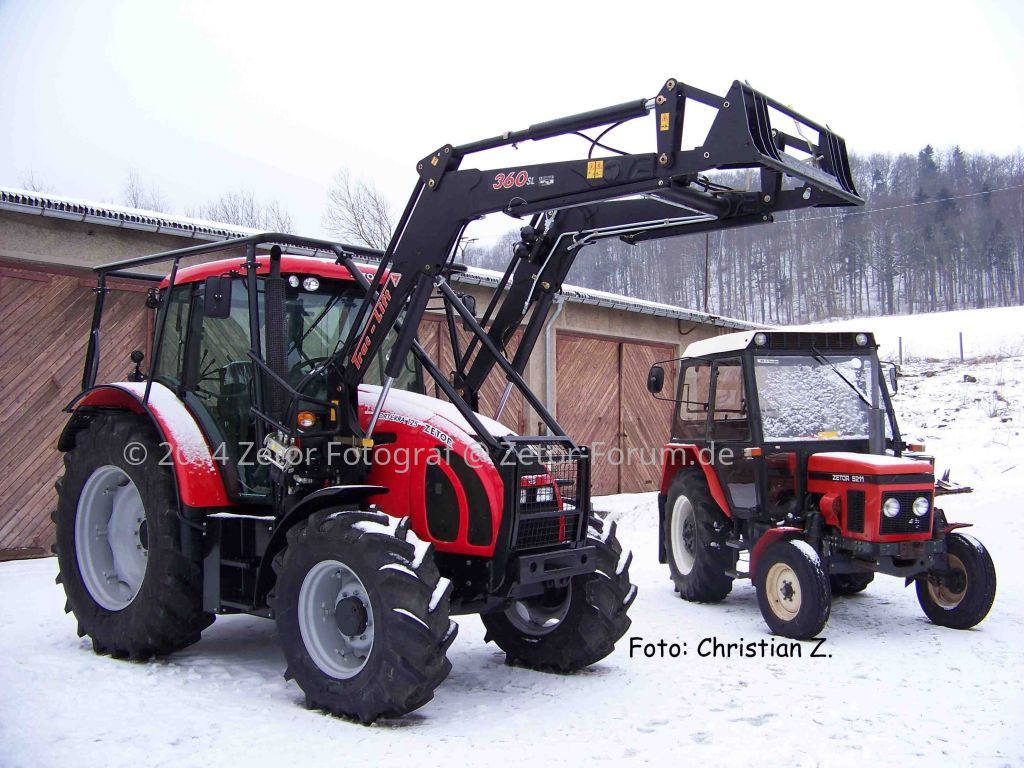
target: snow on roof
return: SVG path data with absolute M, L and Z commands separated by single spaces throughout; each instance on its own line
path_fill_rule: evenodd
M 709 355 L 746 349 L 752 341 L 755 331 L 751 330 L 746 332 L 729 333 L 693 342 L 686 347 L 683 357 L 701 357 Z
M 128 207 L 0 186 L 0 211 L 9 211 L 188 238 L 205 241 L 214 241 L 259 234 L 262 230 L 165 213 L 135 209 Z M 565 284 L 562 292 L 566 300 L 630 312 L 684 320 L 734 329 L 757 329 L 760 325 L 737 319 L 577 286 Z M 493 287 L 499 283 L 502 273 L 493 270 L 469 266 L 467 272 L 452 274 L 455 281 Z M 296 253 L 304 250 L 292 248 Z

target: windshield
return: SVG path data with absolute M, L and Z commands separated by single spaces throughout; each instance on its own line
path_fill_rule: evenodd
M 323 280 L 317 292 L 294 289 L 287 290 L 285 312 L 288 325 L 288 353 L 289 379 L 294 387 L 305 375 L 332 356 L 338 347 L 346 338 L 357 315 L 362 297 L 361 292 L 352 288 L 349 284 L 337 284 Z M 385 339 L 382 349 L 366 372 L 363 381 L 368 384 L 382 384 L 385 376 L 384 370 L 397 335 L 393 329 Z M 416 389 L 416 366 L 411 352 L 393 386 L 397 389 Z M 318 390 L 322 388 L 322 378 L 318 383 L 307 386 L 306 393 L 313 394 L 311 388 Z
M 871 405 L 874 401 L 874 362 L 870 357 L 860 356 L 787 355 L 755 358 L 756 382 L 765 441 L 868 439 Z

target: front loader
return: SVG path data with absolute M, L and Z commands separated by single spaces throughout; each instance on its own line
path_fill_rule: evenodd
M 57 549 L 68 605 L 97 651 L 141 660 L 193 644 L 217 614 L 247 612 L 276 620 L 288 667 L 310 706 L 367 722 L 412 711 L 428 701 L 450 668 L 446 653 L 456 633 L 451 614 L 477 613 L 511 664 L 568 673 L 605 658 L 629 626 L 627 611 L 636 594 L 614 526 L 591 515 L 589 451 L 570 437 L 522 378 L 524 367 L 572 262 L 585 245 L 607 237 L 639 240 L 769 222 L 777 210 L 859 204 L 842 138 L 738 81 L 723 98 L 670 78 L 655 96 L 544 123 L 461 146 L 445 145 L 417 163 L 419 179 L 385 252 L 280 234 L 262 234 L 97 267 L 96 304 L 80 395 L 67 407 L 72 416 L 60 439 L 66 473 L 58 482 Z M 527 220 L 505 275 L 480 319 L 449 281 L 464 228 L 476 218 L 499 212 Z M 148 371 L 138 350 L 127 382 L 97 384 L 104 296 L 114 278 L 151 282 L 147 303 L 155 313 Z M 578 133 L 591 145 L 586 158 L 484 171 L 460 166 L 475 152 Z M 479 387 L 495 369 L 507 384 L 496 418 L 516 388 L 547 427 L 547 435 L 519 436 L 479 411 Z M 612 150 L 582 132 L 653 115 L 655 151 L 632 155 Z M 454 370 L 442 371 L 416 340 L 417 329 L 430 301 L 441 303 L 455 352 Z M 686 103 L 699 102 L 717 113 L 703 145 L 681 146 Z M 706 171 L 756 169 L 759 189 L 736 190 L 711 180 Z M 525 321 L 523 339 L 511 361 L 505 351 L 512 331 Z M 457 322 L 471 333 L 465 350 L 458 346 Z M 424 395 L 426 377 L 434 381 L 443 399 Z M 185 267 L 180 262 L 219 254 L 225 257 Z M 796 123 L 798 137 L 777 127 L 778 120 Z M 170 263 L 167 275 L 153 275 L 152 266 Z

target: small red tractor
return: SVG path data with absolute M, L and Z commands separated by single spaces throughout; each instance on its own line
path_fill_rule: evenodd
M 674 382 L 671 442 L 666 445 L 659 503 L 660 516 L 659 559 L 668 564 L 675 589 L 685 601 L 717 602 L 729 595 L 735 578 L 751 577 L 761 612 L 772 633 L 798 639 L 817 637 L 829 618 L 832 596 L 860 593 L 879 572 L 915 582 L 919 603 L 931 622 L 964 630 L 984 620 L 993 602 L 997 583 L 993 563 L 983 544 L 955 530 L 967 525 L 949 522 L 934 502 L 936 496 L 965 489 L 935 481 L 933 461 L 902 439 L 890 396 L 897 386 L 895 367 L 879 362 L 876 343 L 871 333 L 768 330 L 735 333 L 689 344 L 683 358 L 652 366 L 647 387 L 657 397 L 664 390 L 667 371 Z
M 558 119 L 461 146 L 445 145 L 417 163 L 418 182 L 385 252 L 282 234 L 256 235 L 98 266 L 96 300 L 81 392 L 67 408 L 71 417 L 59 441 L 66 467 L 58 486 L 56 549 L 68 607 L 97 652 L 138 660 L 169 653 L 194 643 L 218 614 L 247 613 L 275 619 L 288 667 L 310 706 L 365 722 L 409 712 L 429 701 L 451 667 L 446 654 L 457 630 L 449 615 L 477 613 L 510 663 L 568 673 L 607 657 L 630 624 L 627 611 L 636 594 L 614 527 L 591 515 L 589 449 L 572 441 L 521 375 L 573 260 L 585 245 L 609 237 L 640 240 L 772 221 L 774 212 L 806 207 L 862 204 L 851 179 L 845 144 L 837 134 L 736 81 L 724 98 L 670 79 L 655 96 Z M 104 297 L 114 279 L 148 282 L 154 329 L 146 372 L 141 349 L 130 353 L 135 368 L 124 382 L 97 384 Z M 493 297 L 479 319 L 474 303 L 449 282 L 466 225 L 497 212 L 529 219 Z M 569 134 L 581 135 L 591 144 L 587 158 L 483 171 L 459 165 L 476 152 Z M 515 388 L 546 426 L 547 435 L 519 436 L 480 412 L 480 387 L 492 372 L 505 378 L 496 420 Z M 627 155 L 583 133 L 653 114 L 656 151 Z M 454 353 L 454 370 L 442 371 L 415 337 L 428 305 L 443 312 Z M 703 146 L 682 148 L 683 116 L 687 101 L 699 102 L 717 113 Z M 704 175 L 716 169 L 757 169 L 760 189 L 734 190 Z M 780 118 L 796 122 L 798 137 L 772 125 Z M 506 351 L 513 332 L 523 325 L 515 355 Z M 439 397 L 426 396 L 425 379 L 434 381 Z M 463 349 L 457 324 L 472 335 Z

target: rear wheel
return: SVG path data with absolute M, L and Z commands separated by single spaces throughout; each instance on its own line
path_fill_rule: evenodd
M 315 513 L 288 531 L 286 548 L 272 562 L 278 581 L 267 601 L 274 612 L 288 666 L 285 676 L 296 681 L 305 693 L 307 706 L 368 723 L 382 717 L 398 717 L 426 704 L 452 668 L 445 655 L 458 629 L 449 619 L 450 582 L 439 577 L 430 546 L 419 541 L 408 529 L 408 520 L 399 521 L 379 513 L 335 510 Z
M 973 537 L 958 533 L 950 533 L 946 538 L 949 570 L 945 572 L 932 572 L 918 579 L 916 585 L 918 600 L 924 612 L 933 623 L 956 629 L 968 629 L 980 623 L 987 615 L 993 603 L 996 589 L 996 576 L 993 562 L 986 548 Z
M 67 592 L 66 610 L 73 611 L 79 625 L 79 635 L 90 635 L 95 652 L 139 660 L 168 653 L 195 643 L 214 617 L 201 609 L 201 566 L 182 551 L 173 472 L 159 461 L 164 454 L 156 432 L 145 419 L 128 413 L 98 412 L 85 429 L 75 435 L 75 445 L 64 455 L 65 473 L 57 482 L 58 506 L 52 517 L 56 525 L 56 550 L 60 572 L 57 578 Z M 140 465 L 126 461 L 126 448 L 135 443 L 131 458 L 145 456 Z
M 572 578 L 567 586 L 548 588 L 542 595 L 513 601 L 502 610 L 482 615 L 487 641 L 493 641 L 506 653 L 506 663 L 544 671 L 570 673 L 593 664 L 610 654 L 631 623 L 626 612 L 636 596 L 636 587 L 630 583 L 628 571 L 632 556 L 628 550 L 623 551 L 615 534 L 615 524 L 594 519 L 592 523 L 587 543 L 596 547 L 598 571 Z
M 760 610 L 771 631 L 775 634 L 796 639 L 809 639 L 817 636 L 828 620 L 831 604 L 830 582 L 818 555 L 810 545 L 799 539 L 777 541 L 769 545 L 759 557 L 754 581 Z
M 719 602 L 731 592 L 733 579 L 725 573 L 732 565 L 732 556 L 725 543 L 728 520 L 711 497 L 703 477 L 692 471 L 683 471 L 676 474 L 666 495 L 664 527 L 665 545 L 670 572 L 676 590 L 684 600 L 699 602 Z
M 853 573 L 851 574 L 835 574 L 830 577 L 831 592 L 833 596 L 849 596 L 860 592 L 866 589 L 869 584 L 874 580 L 874 573 Z

